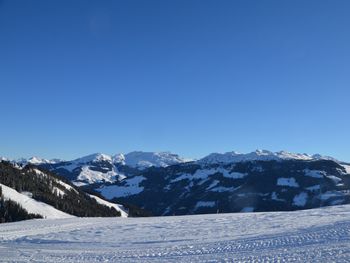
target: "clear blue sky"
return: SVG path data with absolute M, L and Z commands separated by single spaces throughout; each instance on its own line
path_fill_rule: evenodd
M 13 158 L 22 156 L 27 157 L 34 155 L 49 158 L 57 157 L 68 159 L 95 152 L 114 153 L 136 150 L 153 151 L 165 150 L 196 158 L 214 152 L 237 150 L 243 152 L 261 149 L 327 154 L 350 162 L 350 73 L 350 1 L 292 0 L 193 1 L 189 0 L 129 1 L 92 1 L 0 0 L 0 155 Z

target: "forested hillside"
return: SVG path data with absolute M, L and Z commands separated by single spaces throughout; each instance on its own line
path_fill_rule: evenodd
M 0 185 L 0 223 L 9 222 L 11 222 L 23 220 L 37 218 L 41 218 L 43 217 L 37 214 L 31 214 L 27 212 L 24 208 L 17 203 L 13 201 L 9 200 L 5 200 L 2 195 L 2 188 Z
M 17 167 L 11 163 L 3 161 L 0 164 L 0 183 L 14 189 L 19 193 L 24 193 L 34 199 L 52 206 L 53 207 L 68 214 L 81 217 L 111 217 L 120 216 L 120 212 L 114 208 L 99 204 L 95 199 L 86 194 L 81 190 L 71 185 L 67 182 L 51 173 L 36 167 L 29 165 L 22 168 Z M 16 211 L 16 219 L 26 219 L 38 217 L 34 215 L 25 215 L 25 213 L 11 201 L 3 200 L 3 204 L 0 208 L 5 211 L 4 214 L 9 214 L 13 217 L 13 211 Z M 11 221 L 8 216 L 5 221 Z

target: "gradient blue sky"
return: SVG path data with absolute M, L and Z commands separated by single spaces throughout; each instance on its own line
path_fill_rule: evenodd
M 54 1 L 38 0 L 32 1 L 0 0 L 0 155 L 13 158 L 35 156 L 68 159 L 95 152 L 114 153 L 136 150 L 153 151 L 166 150 L 197 158 L 209 153 L 236 150 L 243 152 L 261 149 L 327 154 L 350 162 L 350 106 L 350 1 L 292 0 L 193 1 L 189 0 L 157 1 Z

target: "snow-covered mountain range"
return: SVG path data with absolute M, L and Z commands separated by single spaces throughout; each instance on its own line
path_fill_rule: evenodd
M 174 154 L 170 152 L 152 152 L 134 151 L 126 154 L 118 153 L 120 154 L 110 155 L 101 153 L 97 153 L 78 158 L 68 162 L 79 164 L 92 162 L 105 161 L 117 164 L 127 165 L 134 168 L 145 169 L 153 166 L 158 167 L 165 167 L 176 164 L 195 161 L 199 163 L 232 163 L 236 162 L 262 160 L 260 161 L 279 160 L 319 160 L 321 159 L 338 161 L 334 158 L 317 154 L 312 155 L 304 153 L 293 153 L 285 151 L 274 152 L 266 150 L 258 150 L 248 153 L 240 153 L 235 151 L 223 153 L 212 153 L 198 160 L 180 157 L 178 154 Z M 59 159 L 50 159 L 52 160 L 36 157 L 15 159 L 11 160 L 5 157 L 0 157 L 0 160 L 5 160 L 14 162 L 23 165 L 28 164 L 55 164 L 69 161 Z
M 150 152 L 135 151 L 125 154 L 120 153 L 115 155 L 110 155 L 101 153 L 97 153 L 89 155 L 69 161 L 71 163 L 73 163 L 77 165 L 86 163 L 95 162 L 99 162 L 104 161 L 117 164 L 125 165 L 136 168 L 140 169 L 144 169 L 153 166 L 160 167 L 164 167 L 175 164 L 186 162 L 191 160 L 186 159 L 179 156 L 179 155 L 168 152 Z M 57 159 L 52 159 L 50 160 L 38 157 L 32 157 L 27 159 L 23 158 L 11 160 L 5 157 L 0 157 L 0 160 L 6 160 L 14 162 L 20 164 L 24 165 L 29 164 L 53 164 L 65 162 L 69 162 L 65 160 Z
M 285 160 L 332 160 L 337 161 L 336 159 L 331 157 L 325 156 L 318 154 L 311 155 L 307 154 L 293 153 L 285 151 L 273 152 L 266 150 L 257 150 L 250 153 L 245 154 L 233 151 L 225 153 L 213 153 L 203 158 L 198 161 L 200 163 L 206 163 L 210 164 L 215 163 L 234 163 L 248 161 L 269 161 L 274 160 L 278 161 Z
M 67 177 L 79 186 L 87 184 L 101 183 L 106 182 L 111 183 L 123 179 L 127 176 L 121 171 L 120 167 L 127 167 L 131 169 L 142 170 L 152 167 L 165 167 L 173 165 L 192 162 L 203 165 L 233 163 L 252 161 L 269 161 L 273 160 L 277 161 L 290 160 L 332 160 L 338 162 L 336 159 L 327 156 L 292 153 L 284 151 L 277 152 L 273 152 L 265 150 L 257 150 L 248 154 L 239 153 L 234 151 L 225 153 L 212 153 L 198 160 L 191 159 L 180 157 L 179 155 L 168 152 L 148 152 L 136 151 L 125 154 L 110 155 L 101 153 L 97 153 L 89 155 L 69 161 L 58 159 L 47 159 L 36 157 L 25 159 L 9 160 L 19 165 L 23 166 L 27 164 L 40 165 L 51 170 L 57 171 Z M 8 160 L 7 158 L 1 157 L 2 160 Z
M 134 152 L 126 154 L 109 155 L 103 154 L 93 154 L 70 161 L 51 161 L 45 160 L 37 162 L 41 158 L 29 159 L 28 163 L 34 164 L 43 169 L 51 171 L 69 180 L 74 184 L 82 189 L 101 194 L 105 198 L 118 203 L 133 204 L 157 215 L 188 214 L 226 212 L 295 210 L 330 205 L 350 203 L 350 165 L 327 156 L 290 153 L 285 151 L 275 152 L 263 150 L 258 150 L 251 153 L 243 154 L 235 152 L 221 153 L 214 153 L 198 160 L 189 160 L 168 152 Z M 25 162 L 18 164 L 23 166 Z

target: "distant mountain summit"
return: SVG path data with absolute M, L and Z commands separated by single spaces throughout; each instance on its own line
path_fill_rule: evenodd
M 182 163 L 189 161 L 185 159 L 176 154 L 175 154 L 168 152 L 149 152 L 135 151 L 129 153 L 124 156 L 124 160 L 123 164 L 134 168 L 144 169 L 147 168 L 154 166 L 155 167 L 168 167 L 166 166 Z
M 200 163 L 232 163 L 248 161 L 255 161 L 288 160 L 320 160 L 322 159 L 327 160 L 331 160 L 338 161 L 331 157 L 326 156 L 322 156 L 318 154 L 313 155 L 294 153 L 286 152 L 288 151 L 273 152 L 266 150 L 257 150 L 247 154 L 239 153 L 234 151 L 225 153 L 213 153 L 203 158 L 198 161 Z
M 126 154 L 117 154 L 113 156 L 101 153 L 97 153 L 89 155 L 69 161 L 56 160 L 50 160 L 33 157 L 29 159 L 23 159 L 12 161 L 21 165 L 31 164 L 38 165 L 52 171 L 54 171 L 64 176 L 79 186 L 87 184 L 101 183 L 105 182 L 110 183 L 120 180 L 126 177 L 124 172 L 125 168 L 130 171 L 125 173 L 141 170 L 151 167 L 166 167 L 172 165 L 188 162 L 188 160 L 170 152 L 148 152 L 136 151 Z
M 50 163 L 52 164 L 64 161 L 60 159 L 54 159 L 50 160 L 37 157 L 32 157 L 27 159 L 23 158 L 22 158 L 15 160 L 11 161 L 16 163 L 25 166 L 23 165 L 32 164 L 37 165 L 45 163 Z
M 101 194 L 105 198 L 121 204 L 132 204 L 156 215 L 191 214 L 226 212 L 270 211 L 285 211 L 314 208 L 315 207 L 350 203 L 350 165 L 327 156 L 292 153 L 284 151 L 274 152 L 263 150 L 258 150 L 245 154 L 236 152 L 218 153 L 213 153 L 198 160 L 189 160 L 168 152 L 143 152 L 137 151 L 126 154 L 107 155 L 99 153 L 90 155 L 70 161 L 49 161 L 38 158 L 34 161 L 38 167 L 51 171 L 69 180 L 74 184 L 84 190 Z
M 143 169 L 151 167 L 166 167 L 172 165 L 189 162 L 206 163 L 229 163 L 249 161 L 259 161 L 282 160 L 331 160 L 339 162 L 337 159 L 331 157 L 318 154 L 311 155 L 304 153 L 293 153 L 285 151 L 274 152 L 266 150 L 257 150 L 250 153 L 242 153 L 234 151 L 223 153 L 212 153 L 198 160 L 190 159 L 181 157 L 177 154 L 169 152 L 151 152 L 135 151 L 125 154 L 122 153 L 111 155 L 100 153 L 96 153 L 75 159 L 76 160 L 67 161 L 60 159 L 51 159 L 51 160 L 38 157 L 32 157 L 27 159 L 23 158 L 15 160 L 11 160 L 12 162 L 23 165 L 30 164 L 40 165 L 41 164 L 52 164 L 63 163 L 82 164 L 102 162 L 108 162 L 112 164 L 117 164 L 139 169 Z M 6 160 L 10 161 L 7 157 L 0 157 L 0 160 Z

